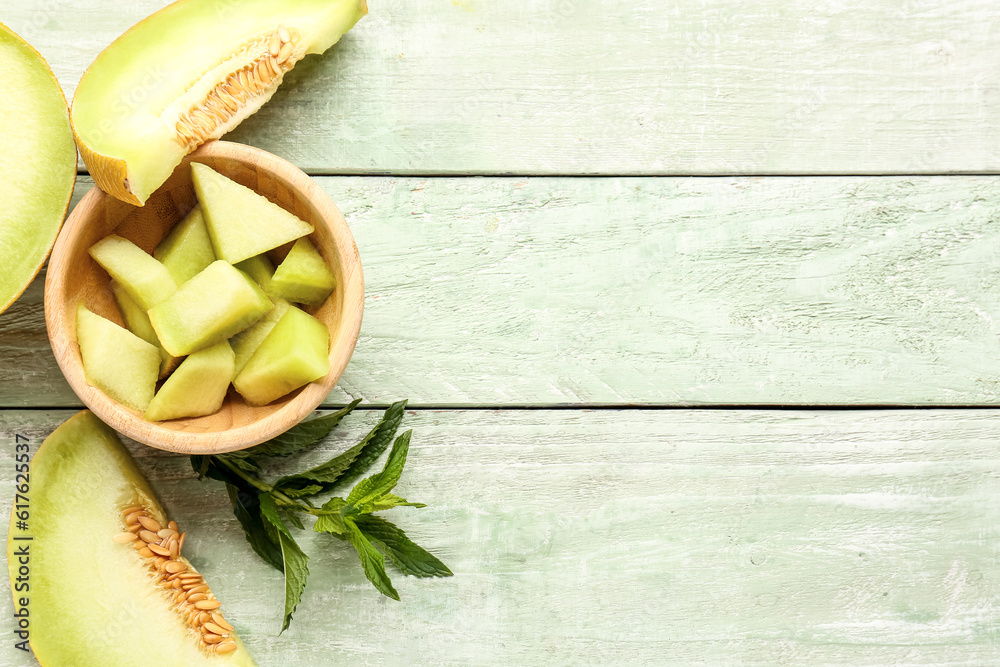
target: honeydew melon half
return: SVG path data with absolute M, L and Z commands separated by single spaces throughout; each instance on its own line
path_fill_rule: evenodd
M 6 310 L 21 294 L 41 268 L 57 236 L 70 201 L 76 177 L 77 157 L 69 122 L 69 112 L 64 94 L 44 59 L 29 45 L 0 22 L 0 167 L 0 267 L 0 312 Z
M 71 113 L 73 127 L 80 152 L 98 186 L 123 201 L 139 205 L 166 180 L 185 155 L 205 141 L 221 137 L 261 107 L 273 95 L 287 71 L 307 55 L 325 52 L 367 12 L 366 0 L 179 0 L 138 23 L 104 50 L 84 74 L 76 90 Z
M 115 433 L 87 410 L 70 418 L 46 439 L 30 463 L 31 515 L 27 530 L 18 529 L 16 521 L 10 521 L 6 555 L 16 607 L 29 609 L 30 644 L 42 667 L 117 667 L 151 665 L 162 667 L 252 667 L 255 663 L 235 632 L 227 630 L 210 644 L 201 638 L 219 626 L 211 615 L 216 614 L 231 629 L 221 605 L 210 611 L 208 620 L 186 599 L 178 601 L 174 581 L 185 575 L 188 581 L 201 579 L 182 551 L 168 557 L 169 570 L 157 571 L 158 561 L 136 548 L 141 539 L 125 541 L 128 525 L 137 525 L 140 516 L 167 530 L 174 530 L 158 500 Z M 17 590 L 22 564 L 28 573 L 30 590 Z M 213 647 L 225 645 L 223 654 Z

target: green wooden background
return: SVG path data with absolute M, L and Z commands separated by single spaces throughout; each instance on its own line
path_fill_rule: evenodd
M 732 665 L 996 665 L 1000 659 L 1000 177 L 1000 9 L 993 0 L 757 0 L 634 0 L 371 0 L 370 14 L 328 54 L 301 62 L 269 105 L 228 137 L 275 152 L 310 172 L 343 210 L 359 245 L 366 278 L 365 318 L 356 353 L 328 405 L 362 397 L 362 409 L 309 460 L 340 450 L 374 423 L 386 403 L 408 397 L 414 440 L 401 494 L 430 504 L 426 510 L 393 510 L 393 520 L 441 556 L 457 576 L 429 581 L 393 576 L 403 602 L 378 597 L 343 544 L 309 534 L 312 579 L 291 629 L 279 638 L 281 578 L 250 553 L 218 485 L 196 481 L 185 459 L 130 444 L 171 513 L 192 533 L 185 550 L 209 578 L 260 665 L 556 665 L 569 664 Z M 39 440 L 81 406 L 55 367 L 44 333 L 41 277 L 0 320 L 0 481 L 0 513 L 12 504 L 15 433 Z M 69 97 L 86 66 L 115 36 L 166 2 L 149 0 L 28 0 L 0 10 L 0 19 L 46 55 Z M 14 647 L 10 620 L 0 666 L 35 664 Z M 84 174 L 76 200 L 92 186 Z

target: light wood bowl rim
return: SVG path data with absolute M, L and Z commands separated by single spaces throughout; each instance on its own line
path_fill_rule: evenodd
M 266 441 L 284 432 L 312 413 L 324 400 L 342 376 L 358 339 L 363 315 L 364 283 L 360 258 L 354 238 L 342 214 L 332 200 L 309 176 L 287 161 L 263 150 L 232 142 L 212 141 L 185 158 L 185 164 L 200 158 L 220 158 L 238 161 L 270 173 L 291 187 L 297 196 L 315 209 L 333 237 L 343 270 L 344 280 L 336 286 L 342 293 L 343 310 L 340 330 L 331 332 L 330 371 L 327 376 L 306 386 L 292 399 L 278 406 L 273 412 L 248 424 L 210 432 L 186 432 L 147 421 L 137 412 L 126 408 L 86 382 L 76 340 L 74 308 L 67 308 L 67 264 L 74 240 L 110 197 L 96 186 L 85 195 L 66 220 L 51 253 L 45 279 L 44 306 L 47 333 L 57 362 L 71 388 L 88 408 L 117 431 L 137 441 L 159 449 L 186 454 L 218 454 L 247 448 Z M 172 420 L 175 424 L 186 420 Z

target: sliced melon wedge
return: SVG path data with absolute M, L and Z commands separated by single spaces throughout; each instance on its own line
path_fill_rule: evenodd
M 309 305 L 320 305 L 333 291 L 336 284 L 336 277 L 309 238 L 300 238 L 294 244 L 286 257 L 274 272 L 266 290 L 271 297 Z
M 112 281 L 110 286 L 116 303 L 128 330 L 143 340 L 158 348 L 161 355 L 161 363 L 159 377 L 163 378 L 172 372 L 182 360 L 180 358 L 172 356 L 163 349 L 150 322 L 146 311 L 139 306 L 119 283 Z
M 254 191 L 222 175 L 202 163 L 191 163 L 193 184 L 203 211 L 207 228 L 218 257 L 235 264 L 273 249 L 313 232 L 313 227 Z
M 261 343 L 233 381 L 234 386 L 250 406 L 265 405 L 308 383 L 325 376 L 329 371 L 329 331 L 322 322 L 294 306 L 290 306 Z
M 116 235 L 109 235 L 89 248 L 89 255 L 106 270 L 112 278 L 120 284 L 143 310 L 147 310 L 173 295 L 177 288 L 177 284 L 165 266 L 129 240 Z
M 150 403 L 145 415 L 146 420 L 159 421 L 188 417 L 196 417 L 212 414 L 220 409 L 234 375 L 235 355 L 228 341 L 224 340 L 212 346 L 194 353 L 187 357 L 161 387 Z
M 148 314 L 152 325 L 164 349 L 175 356 L 183 356 L 212 345 L 247 328 L 272 309 L 273 305 L 260 288 L 245 274 L 223 260 L 218 260 L 186 283 L 171 297 L 149 310 Z
M 230 343 L 235 354 L 235 361 L 234 376 L 239 373 L 290 306 L 289 302 L 281 299 L 274 299 L 274 308 L 249 328 L 231 338 Z
M 182 285 L 217 259 L 214 252 L 204 221 L 200 206 L 196 206 L 181 222 L 176 225 L 154 250 L 153 257 L 162 263 L 170 273 L 178 285 Z
M 72 110 L 73 127 L 82 156 L 98 185 L 111 195 L 139 206 L 164 182 L 184 156 L 206 140 L 220 137 L 262 106 L 273 95 L 287 71 L 308 54 L 323 53 L 368 11 L 364 0 L 179 0 L 137 24 L 103 51 L 84 74 L 76 90 Z
M 6 551 L 12 590 L 19 575 L 19 559 L 25 556 L 30 564 L 30 593 L 14 591 L 14 599 L 30 597 L 30 644 L 41 664 L 48 667 L 79 666 L 121 667 L 147 664 L 165 667 L 252 667 L 255 663 L 223 613 L 222 606 L 180 550 L 187 537 L 166 516 L 156 496 L 113 431 L 87 410 L 69 419 L 47 438 L 30 463 L 31 493 L 31 530 L 19 530 L 11 520 Z M 201 608 L 192 600 L 190 584 L 205 585 Z M 154 553 L 154 547 L 167 553 L 162 557 Z M 153 529 L 169 537 L 160 538 Z
M 77 158 L 69 123 L 69 113 L 63 92 L 44 59 L 30 46 L 0 22 L 0 174 L 0 283 L 0 312 L 6 310 L 21 294 L 42 267 L 62 224 L 73 190 L 76 177 Z
M 248 274 L 266 293 L 271 279 L 275 271 L 275 267 L 266 254 L 262 254 L 247 259 L 234 265 L 237 268 Z
M 88 383 L 106 393 L 110 398 L 136 410 L 145 411 L 153 397 L 162 359 L 159 348 L 148 343 L 126 329 L 90 311 L 84 304 L 80 303 L 77 308 L 76 329 L 84 373 Z

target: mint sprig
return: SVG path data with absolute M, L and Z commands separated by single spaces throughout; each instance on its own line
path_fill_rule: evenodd
M 313 531 L 331 535 L 350 544 L 357 551 L 365 576 L 383 595 L 400 600 L 385 568 L 386 556 L 404 574 L 420 577 L 452 576 L 452 572 L 437 558 L 411 541 L 400 528 L 373 513 L 403 506 L 420 508 L 426 505 L 411 502 L 393 493 L 405 466 L 412 430 L 395 437 L 405 411 L 406 401 L 397 402 L 388 408 L 379 423 L 360 442 L 327 462 L 300 473 L 283 476 L 272 484 L 260 478 L 263 459 L 286 457 L 311 447 L 327 436 L 360 402 L 355 401 L 339 411 L 303 422 L 273 440 L 240 452 L 210 456 L 191 456 L 191 465 L 201 478 L 205 477 L 226 483 L 233 510 L 252 549 L 266 562 L 283 573 L 285 578 L 285 603 L 282 632 L 288 627 L 302 596 L 308 575 L 308 557 L 299 547 L 287 525 L 305 530 L 302 515 L 314 516 Z M 359 481 L 345 497 L 333 496 L 317 507 L 310 499 L 330 492 L 363 475 L 391 444 L 383 470 Z

